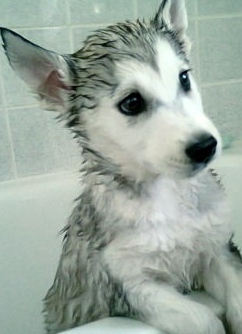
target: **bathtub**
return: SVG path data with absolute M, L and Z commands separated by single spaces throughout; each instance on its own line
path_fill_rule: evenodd
M 73 207 L 73 199 L 80 194 L 81 184 L 77 173 L 70 172 L 59 174 L 28 178 L 22 180 L 3 182 L 0 186 L 0 214 L 1 218 L 0 245 L 0 266 L 1 270 L 0 281 L 0 334 L 44 334 L 42 319 L 42 300 L 54 277 L 61 249 L 62 238 L 58 233 L 62 228 L 68 217 Z M 242 215 L 242 156 L 227 154 L 218 161 L 215 166 L 222 176 L 231 205 L 233 225 L 236 231 L 236 242 L 242 247 L 242 227 L 240 222 Z M 107 319 L 100 322 L 85 326 L 67 332 L 74 333 L 105 334 L 111 333 L 120 334 L 125 333 L 154 334 L 158 333 L 156 330 L 128 319 Z

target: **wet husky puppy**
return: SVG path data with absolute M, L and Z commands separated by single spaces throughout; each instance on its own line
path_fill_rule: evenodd
M 221 152 L 221 141 L 217 130 L 204 113 L 198 89 L 190 72 L 189 57 L 189 42 L 186 36 L 187 20 L 184 0 L 163 0 L 154 18 L 150 22 L 141 21 L 121 23 L 99 30 L 87 38 L 82 49 L 71 55 L 60 55 L 37 46 L 5 28 L 1 29 L 6 54 L 13 69 L 32 89 L 45 108 L 58 110 L 60 116 L 74 133 L 83 151 L 84 162 L 82 168 L 83 191 L 65 228 L 63 249 L 55 279 L 44 300 L 45 323 L 47 333 L 53 333 L 104 317 L 120 315 L 142 320 L 168 334 L 224 334 L 225 330 L 221 321 L 209 307 L 191 299 L 194 290 L 204 290 L 222 305 L 226 319 L 234 334 L 242 334 L 242 275 L 240 255 L 231 240 L 232 232 L 227 220 L 227 208 L 223 192 L 216 177 L 206 166 Z

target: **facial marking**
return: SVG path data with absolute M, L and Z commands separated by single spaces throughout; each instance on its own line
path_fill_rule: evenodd
M 117 100 L 125 97 L 131 93 L 137 91 L 145 98 L 154 103 L 148 103 L 151 105 L 165 105 L 169 106 L 176 101 L 180 86 L 179 76 L 181 72 L 189 69 L 188 65 L 175 53 L 175 51 L 170 44 L 165 38 L 158 38 L 157 41 L 154 57 L 155 65 L 136 60 L 126 61 L 128 60 L 122 61 L 117 63 L 117 73 L 120 83 L 121 83 L 117 90 Z
M 180 73 L 188 68 L 188 66 L 176 53 L 169 42 L 164 38 L 162 39 L 158 39 L 156 47 L 156 53 L 157 51 L 156 60 L 157 66 L 159 71 L 162 88 L 162 100 L 168 105 L 172 103 L 177 99 L 177 95 L 179 91 L 180 87 L 179 77 Z

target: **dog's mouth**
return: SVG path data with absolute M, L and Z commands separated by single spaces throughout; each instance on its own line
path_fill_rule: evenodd
M 194 176 L 205 169 L 210 163 L 213 160 L 214 156 L 211 159 L 204 162 L 195 163 L 188 159 L 170 159 L 170 160 L 167 166 L 167 173 L 176 178 L 189 178 Z
M 192 177 L 194 176 L 205 168 L 207 166 L 201 164 L 197 165 L 191 163 L 186 159 L 182 160 L 175 159 L 171 159 L 167 165 L 167 169 L 166 167 L 167 172 L 167 176 L 169 176 L 173 178 L 180 179 Z
M 185 155 L 179 157 L 175 156 L 170 157 L 166 159 L 166 162 L 161 165 L 155 167 L 154 165 L 149 162 L 149 163 L 145 162 L 145 167 L 154 174 L 158 176 L 158 175 L 162 175 L 166 177 L 177 179 L 183 179 L 193 177 L 204 170 L 210 163 L 214 158 L 215 154 L 209 159 L 205 159 L 205 161 L 197 162 L 195 162 L 190 159 Z

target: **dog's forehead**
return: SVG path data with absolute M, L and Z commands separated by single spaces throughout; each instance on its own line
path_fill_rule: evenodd
M 97 31 L 88 37 L 84 43 L 84 47 L 79 53 L 87 52 L 89 57 L 95 56 L 99 53 L 115 60 L 121 60 L 125 58 L 135 58 L 146 62 L 155 65 L 155 59 L 157 51 L 157 39 L 164 39 L 168 41 L 176 53 L 181 57 L 185 58 L 182 42 L 179 39 L 177 33 L 164 28 L 164 30 L 157 30 L 151 22 L 140 22 L 139 20 L 136 22 L 128 22 L 116 24 Z
M 138 59 L 127 59 L 121 60 L 116 63 L 117 69 L 116 75 L 119 80 L 119 86 L 121 86 L 121 92 L 126 90 L 131 91 L 136 89 L 146 94 L 151 97 L 160 99 L 164 102 L 167 103 L 176 97 L 179 78 L 179 73 L 187 68 L 187 63 L 178 55 L 169 41 L 166 38 L 158 37 L 157 38 L 153 46 L 154 50 L 153 58 L 152 62 Z
M 186 59 L 182 44 L 178 39 L 176 35 L 167 30 L 161 31 L 154 27 L 151 23 L 136 21 L 138 22 L 128 22 L 115 25 L 97 31 L 92 35 L 87 38 L 82 49 L 73 56 L 77 59 L 79 68 L 78 73 L 78 86 L 82 88 L 80 93 L 91 95 L 95 93 L 95 100 L 97 93 L 97 86 L 101 95 L 102 90 L 107 91 L 107 89 L 113 90 L 116 86 L 126 85 L 127 89 L 135 89 L 136 84 L 149 91 L 154 92 L 161 88 L 161 79 L 164 85 L 168 86 L 167 80 L 172 81 L 168 89 L 174 93 L 178 78 L 178 73 Z M 170 88 L 174 84 L 174 90 Z

